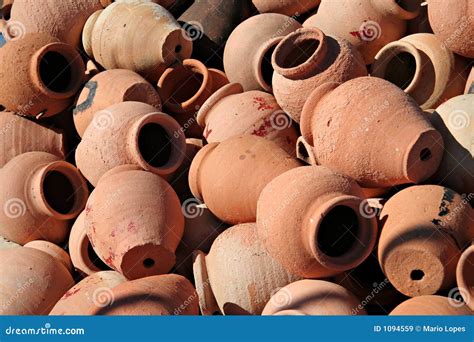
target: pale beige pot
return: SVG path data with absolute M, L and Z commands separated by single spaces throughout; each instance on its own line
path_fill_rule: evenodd
M 389 315 L 396 316 L 411 316 L 415 315 L 430 316 L 447 316 L 468 315 L 472 315 L 472 311 L 464 304 L 456 299 L 435 295 L 427 295 L 425 296 L 419 296 L 411 298 L 402 303 L 392 310 Z
M 63 264 L 63 265 L 68 271 L 72 273 L 73 269 L 72 263 L 70 258 L 67 252 L 62 248 L 57 245 L 45 240 L 35 240 L 29 242 L 24 245 L 24 247 L 33 248 L 44 252 L 52 256 Z

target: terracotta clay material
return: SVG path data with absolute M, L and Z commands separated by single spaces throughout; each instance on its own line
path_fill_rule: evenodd
M 375 218 L 361 215 L 360 209 L 365 199 L 361 188 L 348 177 L 321 166 L 308 166 L 294 169 L 284 173 L 271 181 L 263 190 L 258 201 L 257 214 L 258 235 L 269 253 L 289 271 L 306 278 L 325 277 L 334 275 L 357 266 L 370 254 L 375 244 L 377 229 Z
M 34 241 L 30 241 L 23 246 L 26 247 L 33 248 L 44 252 L 52 256 L 63 264 L 63 265 L 68 271 L 72 273 L 73 268 L 70 257 L 66 251 L 57 245 L 47 241 L 41 240 L 36 240 Z
M 302 28 L 286 36 L 276 47 L 272 56 L 272 64 L 274 71 L 272 83 L 275 97 L 280 105 L 295 121 L 299 122 L 303 106 L 310 93 L 320 85 L 327 82 L 344 82 L 353 78 L 367 75 L 367 70 L 361 55 L 346 40 L 342 40 L 326 35 L 320 30 L 316 28 Z
M 441 161 L 443 152 L 443 141 L 440 133 L 434 129 L 424 114 L 412 99 L 400 89 L 388 81 L 374 77 L 361 77 L 346 82 L 341 85 L 328 83 L 315 90 L 310 96 L 304 107 L 301 122 L 301 131 L 305 139 L 313 148 L 317 163 L 337 170 L 355 179 L 361 186 L 371 188 L 389 187 L 395 185 L 407 183 L 417 183 L 425 180 L 435 172 Z
M 20 247 L 22 246 L 18 244 L 9 240 L 4 238 L 5 237 L 0 237 L 0 249 L 6 249 L 11 248 Z
M 305 279 L 294 282 L 282 288 L 272 296 L 270 300 L 266 305 L 261 315 L 340 315 L 365 315 L 366 313 L 363 308 L 354 314 L 354 309 L 360 306 L 360 301 L 349 291 L 343 287 L 329 281 Z
M 190 189 L 195 197 L 203 201 L 213 214 L 226 223 L 233 224 L 255 222 L 258 197 L 267 183 L 277 176 L 286 171 L 301 165 L 299 161 L 293 158 L 276 144 L 261 137 L 248 135 L 230 138 L 221 143 L 212 143 L 207 145 L 198 152 L 191 165 L 189 176 Z
M 47 128 L 31 121 L 9 112 L 0 112 L 0 144 L 1 148 L 0 159 L 0 168 L 13 158 L 23 153 L 37 151 L 48 152 L 62 159 L 65 157 L 65 138 L 62 132 Z
M 422 185 L 410 187 L 399 192 L 388 200 L 381 212 L 380 217 L 382 228 L 378 250 L 379 261 L 383 271 L 396 289 L 407 296 L 415 296 L 435 294 L 441 290 L 447 289 L 454 285 L 456 265 L 463 247 L 474 239 L 474 225 L 473 212 L 467 200 L 452 190 L 435 185 Z
M 235 28 L 226 43 L 224 53 L 224 69 L 230 81 L 236 83 L 240 83 L 245 91 L 254 90 L 264 90 L 270 92 L 272 91 L 272 84 L 273 68 L 271 64 L 271 56 L 277 44 L 281 41 L 283 37 L 301 27 L 301 25 L 293 18 L 285 15 L 273 13 L 267 13 L 254 16 L 244 21 Z
M 152 173 L 140 170 L 131 165 L 125 165 L 113 169 L 103 176 L 91 196 L 87 204 L 85 222 L 90 241 L 96 253 L 107 265 L 123 274 L 129 279 L 135 279 L 147 276 L 166 273 L 175 265 L 175 251 L 183 234 L 184 226 L 184 219 L 179 200 L 176 194 L 168 183 L 159 176 Z
M 25 35 L 18 39 L 12 39 L 0 49 L 0 76 L 0 104 L 10 111 L 22 114 L 23 116 L 46 117 L 57 114 L 67 108 L 73 102 L 73 97 L 79 89 L 83 80 L 85 67 L 79 54 L 72 46 L 62 43 L 58 39 L 44 34 L 32 33 Z M 9 77 L 12 66 L 15 71 L 15 77 Z
M 371 68 L 371 75 L 383 78 L 393 83 L 402 89 L 414 99 L 422 109 L 434 108 L 446 100 L 463 93 L 468 74 L 467 61 L 463 58 L 454 54 L 443 45 L 434 34 L 421 33 L 407 36 L 398 41 L 392 42 L 383 47 L 377 54 Z
M 311 10 L 316 8 L 320 4 L 321 0 L 300 0 L 296 1 L 292 0 L 252 0 L 252 2 L 257 9 L 261 13 L 278 13 L 283 14 L 289 16 L 298 16 Z
M 161 101 L 158 94 L 151 84 L 142 77 L 133 71 L 121 69 L 113 69 L 102 72 L 95 76 L 86 83 L 76 102 L 74 110 L 74 121 L 76 129 L 80 136 L 83 136 L 86 129 L 92 120 L 95 113 L 105 109 L 111 105 L 127 101 L 133 101 L 146 103 L 155 107 L 157 111 L 161 111 Z
M 470 309 L 474 311 L 474 243 L 464 251 L 461 256 L 458 263 L 456 271 L 457 286 L 461 296 L 466 304 Z
M 223 141 L 231 137 L 242 135 L 253 135 L 265 138 L 274 142 L 291 155 L 295 156 L 295 148 L 298 132 L 292 121 L 280 107 L 275 99 L 272 95 L 262 91 L 256 90 L 244 92 L 240 84 L 233 83 L 223 87 L 213 94 L 204 104 L 198 112 L 197 121 L 204 129 L 204 138 L 210 143 Z
M 4 209 L 0 211 L 0 235 L 20 244 L 39 239 L 46 240 L 57 244 L 65 240 L 69 231 L 69 220 L 75 218 L 83 209 L 87 200 L 88 192 L 86 182 L 75 167 L 53 155 L 43 152 L 28 152 L 15 157 L 0 170 L 0 206 Z
M 366 64 L 371 64 L 376 54 L 382 47 L 391 42 L 400 39 L 404 35 L 407 25 L 407 21 L 414 18 L 419 14 L 420 2 L 408 0 L 396 1 L 361 0 L 352 0 L 330 1 L 324 0 L 318 8 L 318 12 L 303 23 L 303 27 L 317 27 L 327 34 L 332 36 L 336 36 L 347 40 L 357 48 L 362 54 Z
M 466 305 L 456 299 L 435 295 L 428 295 L 426 296 L 418 296 L 409 299 L 397 306 L 390 314 L 391 316 L 404 315 L 441 316 L 471 315 L 473 314 Z
M 0 271 L 2 275 L 0 282 L 2 290 L 0 293 L 0 315 L 47 315 L 53 306 L 74 283 L 70 273 L 61 262 L 45 252 L 31 248 L 17 247 L 8 249 L 0 249 Z
M 83 138 L 76 150 L 76 160 L 78 168 L 91 184 L 96 185 L 100 177 L 109 170 L 119 165 L 130 164 L 138 165 L 143 169 L 165 177 L 175 172 L 182 162 L 184 157 L 183 152 L 185 148 L 185 137 L 179 133 L 180 127 L 172 117 L 157 111 L 155 107 L 144 103 L 130 101 L 115 104 L 101 111 L 95 113 L 91 123 L 84 133 Z
M 474 67 L 472 67 L 467 80 L 465 87 L 464 94 L 474 94 Z
M 196 258 L 194 262 L 194 275 L 202 314 L 207 315 L 218 313 L 226 315 L 259 315 L 272 295 L 278 289 L 300 278 L 288 272 L 266 252 L 257 235 L 255 223 L 248 223 L 235 226 L 228 229 L 216 238 L 207 256 L 201 251 L 196 253 Z

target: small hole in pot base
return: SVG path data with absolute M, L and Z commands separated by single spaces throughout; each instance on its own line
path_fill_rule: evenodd
M 427 161 L 432 158 L 432 154 L 430 150 L 431 149 L 425 148 L 421 150 L 420 155 L 420 160 L 423 161 Z
M 386 67 L 384 79 L 396 85 L 400 88 L 404 90 L 410 85 L 414 78 L 416 70 L 416 61 L 413 55 L 407 52 L 403 52 L 398 54 L 392 58 Z
M 73 209 L 75 201 L 75 193 L 74 188 L 71 182 L 65 175 L 60 172 L 56 171 L 49 171 L 46 175 L 43 181 L 43 189 L 44 197 L 49 206 L 55 211 L 61 214 L 67 214 Z
M 182 50 L 182 46 L 181 45 L 177 45 L 175 48 L 175 53 L 180 53 Z
M 151 268 L 155 265 L 155 261 L 154 260 L 150 258 L 147 258 L 143 260 L 143 266 L 146 268 Z
M 284 59 L 280 66 L 280 67 L 285 68 L 291 68 L 299 66 L 305 62 L 314 54 L 317 49 L 319 45 L 319 41 L 315 39 L 309 39 L 301 42 L 295 42 L 291 51 Z
M 70 64 L 66 57 L 59 53 L 54 51 L 49 51 L 42 57 L 40 62 L 39 69 L 40 77 L 44 85 L 51 91 L 59 93 L 68 91 L 71 84 L 72 76 L 72 69 Z
M 410 278 L 415 281 L 417 281 L 422 280 L 425 274 L 424 273 L 422 270 L 416 269 L 417 270 L 412 270 L 410 274 Z
M 171 156 L 172 148 L 171 138 L 166 131 L 160 124 L 150 123 L 144 125 L 141 129 L 139 134 L 138 141 L 139 150 L 144 160 L 153 167 L 162 167 L 168 162 Z

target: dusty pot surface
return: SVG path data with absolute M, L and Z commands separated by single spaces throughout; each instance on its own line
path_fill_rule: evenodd
M 297 1 L 291 0 L 252 0 L 252 2 L 257 9 L 261 13 L 278 13 L 283 14 L 289 16 L 298 16 L 311 10 L 315 8 L 320 4 L 321 0 L 301 0 Z
M 388 81 L 374 77 L 361 77 L 346 82 L 341 85 L 330 83 L 321 86 L 312 93 L 305 105 L 301 121 L 301 131 L 308 144 L 312 146 L 318 164 L 330 167 L 352 177 L 363 187 L 378 188 L 407 183 L 418 183 L 425 180 L 435 172 L 441 161 L 443 152 L 443 141 L 440 133 L 434 129 L 425 115 L 411 98 L 400 89 Z
M 459 260 L 456 271 L 457 286 L 460 294 L 466 304 L 470 309 L 474 311 L 474 244 L 473 244 L 465 250 L 462 254 Z
M 272 91 L 272 84 L 273 68 L 271 64 L 271 56 L 277 44 L 281 41 L 283 37 L 301 27 L 301 25 L 293 18 L 285 15 L 274 13 L 267 13 L 254 16 L 244 21 L 235 28 L 226 43 L 224 53 L 224 69 L 230 81 L 234 83 L 240 83 L 245 91 L 254 90 L 264 90 L 270 92 Z
M 273 95 L 258 90 L 248 91 L 244 92 L 240 84 L 232 83 L 221 88 L 206 101 L 199 111 L 197 118 L 198 123 L 204 128 L 204 138 L 210 143 L 217 142 L 221 142 L 231 137 L 242 135 L 253 135 L 265 138 L 274 142 L 291 155 L 294 156 L 296 143 L 298 136 L 298 132 L 292 121 L 280 107 Z
M 0 76 L 0 105 L 4 106 L 7 110 L 27 116 L 38 117 L 46 117 L 54 115 L 66 109 L 73 101 L 74 96 L 81 86 L 83 80 L 85 67 L 79 54 L 73 47 L 45 34 L 35 33 L 24 34 L 21 38 L 9 40 L 0 50 Z M 15 70 L 15 77 L 8 76 Z
M 92 120 L 95 113 L 105 109 L 111 105 L 127 101 L 133 101 L 146 103 L 155 107 L 157 111 L 161 111 L 161 101 L 157 92 L 150 83 L 138 74 L 130 70 L 118 69 L 112 69 L 100 73 L 93 77 L 86 83 L 77 100 L 73 114 L 76 129 L 81 137 Z
M 272 295 L 278 289 L 300 278 L 288 272 L 266 252 L 264 247 L 258 239 L 255 223 L 248 223 L 235 226 L 228 229 L 216 238 L 207 256 L 199 250 L 196 254 L 194 265 L 194 274 L 201 312 L 205 315 L 211 315 L 219 312 L 225 315 L 246 315 L 250 314 L 259 315 Z
M 40 238 L 57 244 L 65 240 L 69 231 L 69 220 L 75 218 L 83 209 L 87 200 L 88 192 L 86 182 L 74 166 L 46 152 L 28 152 L 15 157 L 0 170 L 0 206 L 5 209 L 0 211 L 0 235 L 21 245 Z
M 470 243 L 474 236 L 473 211 L 468 201 L 450 189 L 435 185 L 421 185 L 410 187 L 399 192 L 388 200 L 382 210 L 380 217 L 382 228 L 378 250 L 379 262 L 386 276 L 397 290 L 408 296 L 431 295 L 454 285 L 456 265 L 463 247 Z
M 295 121 L 299 122 L 303 106 L 311 92 L 319 86 L 327 82 L 344 82 L 353 78 L 367 75 L 367 70 L 362 58 L 348 41 L 325 35 L 322 31 L 316 28 L 302 28 L 286 36 L 276 47 L 272 56 L 272 65 L 274 70 L 273 79 L 273 90 L 275 97 L 280 105 Z
M 436 295 L 427 295 L 425 296 L 419 296 L 411 298 L 398 305 L 394 310 L 390 312 L 390 315 L 412 315 L 435 316 L 473 315 L 468 307 L 461 302 L 455 299 Z
M 2 275 L 0 282 L 2 290 L 0 293 L 0 315 L 47 315 L 55 304 L 70 287 L 74 285 L 74 281 L 69 272 L 60 261 L 45 252 L 33 248 L 17 247 L 8 249 L 0 249 L 0 272 Z
M 266 305 L 261 315 L 362 315 L 367 314 L 363 308 L 356 313 L 353 311 L 361 305 L 359 300 L 349 291 L 343 287 L 334 283 L 327 281 L 306 279 L 294 282 L 282 288 L 272 296 L 270 300 Z
M 107 265 L 123 274 L 129 279 L 135 279 L 147 276 L 166 273 L 175 265 L 175 251 L 183 234 L 184 226 L 184 218 L 178 197 L 169 184 L 159 176 L 152 173 L 140 170 L 131 165 L 125 165 L 113 169 L 103 176 L 87 202 L 85 223 L 90 241 L 96 253 Z
M 173 173 L 182 163 L 184 156 L 182 152 L 185 148 L 185 137 L 179 133 L 180 126 L 172 117 L 157 111 L 155 107 L 144 103 L 128 101 L 116 104 L 94 114 L 92 121 L 86 130 L 81 141 L 76 150 L 76 160 L 78 167 L 91 184 L 96 185 L 100 177 L 106 172 L 117 166 L 128 164 L 134 164 L 145 170 L 158 174 L 165 177 Z
M 3 237 L 0 237 L 0 249 L 5 249 L 19 247 L 22 246 L 18 244 L 7 239 Z
M 263 190 L 258 201 L 257 214 L 258 234 L 269 253 L 289 271 L 306 278 L 311 278 L 331 276 L 352 268 L 360 264 L 371 252 L 375 244 L 377 229 L 375 218 L 362 215 L 360 208 L 366 203 L 362 190 L 357 183 L 348 177 L 321 166 L 305 166 L 288 171 L 272 180 Z
M 189 174 L 189 180 L 190 188 L 194 196 L 204 202 L 211 212 L 224 222 L 231 224 L 255 222 L 256 217 L 257 201 L 260 193 L 267 183 L 280 174 L 290 169 L 300 166 L 301 164 L 297 159 L 293 158 L 276 144 L 266 139 L 251 135 L 230 138 L 221 143 L 212 143 L 207 145 L 200 150 L 192 162 Z
M 70 258 L 67 252 L 62 248 L 57 245 L 45 240 L 35 240 L 29 242 L 24 245 L 24 247 L 33 248 L 44 252 L 52 256 L 63 264 L 63 265 L 68 271 L 72 273 L 73 269 L 72 263 Z

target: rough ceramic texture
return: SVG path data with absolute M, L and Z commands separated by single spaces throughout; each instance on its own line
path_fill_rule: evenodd
M 0 237 L 0 249 L 5 249 L 17 247 L 18 247 L 22 246 L 18 244 L 7 239 L 3 237 Z
M 204 128 L 204 137 L 208 143 L 220 142 L 232 137 L 242 135 L 253 135 L 265 138 L 274 142 L 291 155 L 295 156 L 295 147 L 298 136 L 298 132 L 292 121 L 280 107 L 273 95 L 258 90 L 248 91 L 244 92 L 240 84 L 232 83 L 222 88 L 212 95 L 204 104 L 199 111 L 197 118 L 198 123 Z
M 47 253 L 32 248 L 16 247 L 18 248 L 0 249 L 0 272 L 2 275 L 0 282 L 2 290 L 0 293 L 0 315 L 47 315 L 55 304 L 70 287 L 74 285 L 74 281 L 69 272 L 62 263 Z
M 292 0 L 252 0 L 252 2 L 257 9 L 261 13 L 278 13 L 283 14 L 289 16 L 298 16 L 311 10 L 316 8 L 320 4 L 321 0 L 300 0 L 296 1 Z
M 194 273 L 201 311 L 205 315 L 211 315 L 219 312 L 225 315 L 235 315 L 250 314 L 259 315 L 270 298 L 278 289 L 300 278 L 288 272 L 266 252 L 257 235 L 255 223 L 248 223 L 235 226 L 228 229 L 220 235 L 213 243 L 208 255 L 198 251 L 194 264 Z
M 380 265 L 390 282 L 402 293 L 408 296 L 430 295 L 449 288 L 454 285 L 456 264 L 459 258 L 461 250 L 474 239 L 474 213 L 467 200 L 452 190 L 435 185 L 422 185 L 410 187 L 399 192 L 388 200 L 381 211 L 380 218 L 382 225 L 378 253 Z
M 185 148 L 185 139 L 183 135 L 177 134 L 180 128 L 178 124 L 172 117 L 160 112 L 153 106 L 144 103 L 128 101 L 116 104 L 94 114 L 92 121 L 84 133 L 83 138 L 76 150 L 76 160 L 78 168 L 91 184 L 96 185 L 100 177 L 106 172 L 117 166 L 128 164 L 133 164 L 139 166 L 143 169 L 163 176 L 167 176 L 175 172 L 182 162 L 184 157 L 182 152 Z
M 375 218 L 362 216 L 359 209 L 365 204 L 362 189 L 348 177 L 321 166 L 308 166 L 294 169 L 284 173 L 271 181 L 263 190 L 258 201 L 257 214 L 258 234 L 269 253 L 288 270 L 305 278 L 311 278 L 331 276 L 352 268 L 360 264 L 371 252 L 375 244 L 377 229 Z
M 474 243 L 464 251 L 459 260 L 456 271 L 457 286 L 461 296 L 466 304 L 470 309 L 474 311 Z
M 149 172 L 139 170 L 131 165 L 125 165 L 112 170 L 101 178 L 87 203 L 85 223 L 90 241 L 97 255 L 110 267 L 124 274 L 128 279 L 132 279 L 159 274 L 167 273 L 175 263 L 175 251 L 183 234 L 184 226 L 184 219 L 179 200 L 176 194 L 167 182 L 160 177 Z
M 277 45 L 272 56 L 272 65 L 274 70 L 272 82 L 274 95 L 280 105 L 295 121 L 299 122 L 303 106 L 310 93 L 320 85 L 329 82 L 344 82 L 353 78 L 367 75 L 367 69 L 360 54 L 345 40 L 326 35 L 320 30 L 316 28 L 302 28 L 288 35 Z
M 255 222 L 258 197 L 267 183 L 277 176 L 286 171 L 301 165 L 299 161 L 291 156 L 273 142 L 257 136 L 247 135 L 228 139 L 221 143 L 212 143 L 207 145 L 198 152 L 191 165 L 189 176 L 190 189 L 195 197 L 203 201 L 213 214 L 226 223 L 233 224 Z
M 92 120 L 95 113 L 105 109 L 111 105 L 127 101 L 133 101 L 146 103 L 155 107 L 157 111 L 161 111 L 161 101 L 158 94 L 151 84 L 142 77 L 133 71 L 121 69 L 114 69 L 104 71 L 93 77 L 86 83 L 77 100 L 73 114 L 76 129 L 81 137 Z
M 0 159 L 0 167 L 2 167 L 11 159 L 23 153 L 37 151 L 48 152 L 62 159 L 65 157 L 65 138 L 62 132 L 47 128 L 31 121 L 9 112 L 0 112 L 0 144 L 1 148 Z
M 192 50 L 192 42 L 186 35 L 172 15 L 164 8 L 159 5 L 150 2 L 134 3 L 113 3 L 103 10 L 94 13 L 86 22 L 82 36 L 84 51 L 106 69 L 126 69 L 134 71 L 151 80 L 156 81 L 165 68 L 171 64 L 177 59 L 181 60 L 190 57 Z M 128 48 L 133 45 L 133 49 Z
M 19 113 L 25 116 L 38 116 L 45 117 L 54 115 L 66 109 L 73 101 L 73 97 L 79 89 L 83 80 L 85 67 L 79 54 L 73 47 L 61 42 L 56 38 L 44 34 L 34 33 L 24 34 L 21 38 L 11 40 L 0 49 L 0 98 L 0 105 L 4 106 L 8 111 Z M 15 72 L 15 77 L 10 77 L 12 67 Z
M 397 306 L 394 310 L 389 313 L 393 316 L 401 315 L 410 316 L 414 315 L 431 316 L 444 316 L 467 315 L 472 315 L 472 313 L 466 305 L 456 299 L 435 295 L 429 295 L 425 296 L 419 296 L 409 299 Z
M 362 54 L 366 64 L 371 64 L 376 54 L 382 47 L 391 42 L 400 39 L 406 31 L 407 21 L 414 18 L 418 15 L 419 11 L 420 2 L 408 0 L 398 1 L 363 0 L 344 0 L 338 1 L 326 0 L 322 0 L 317 13 L 308 19 L 303 24 L 304 27 L 317 27 L 327 34 L 332 36 L 336 36 L 347 40 L 357 48 Z
M 374 77 L 361 77 L 346 82 L 341 85 L 334 84 L 325 84 L 314 91 L 306 103 L 301 120 L 301 131 L 306 141 L 312 146 L 318 164 L 333 168 L 353 178 L 363 187 L 378 188 L 407 183 L 417 183 L 425 180 L 435 172 L 442 158 L 443 148 L 443 141 L 440 133 L 433 128 L 424 114 L 413 100 L 399 88 L 387 81 Z
M 422 109 L 434 108 L 449 99 L 463 93 L 468 74 L 467 61 L 463 58 L 454 54 L 444 46 L 442 42 L 433 34 L 421 33 L 407 36 L 397 41 L 387 44 L 377 54 L 371 68 L 371 75 L 383 78 L 393 83 L 402 89 L 414 99 Z
M 320 316 L 335 315 L 365 315 L 366 313 L 363 308 L 354 314 L 354 309 L 360 306 L 360 301 L 349 291 L 343 287 L 328 281 L 306 279 L 294 282 L 282 288 L 272 296 L 270 300 L 266 305 L 261 315 L 316 315 Z
M 226 43 L 224 53 L 224 69 L 228 78 L 231 82 L 240 83 L 245 91 L 254 90 L 264 90 L 270 92 L 272 91 L 272 84 L 273 68 L 271 65 L 271 56 L 274 49 L 283 37 L 301 27 L 301 25 L 293 18 L 285 15 L 273 13 L 269 13 L 254 16 L 246 20 L 237 26 L 229 37 Z
M 43 152 L 28 152 L 15 157 L 0 170 L 0 206 L 5 209 L 0 211 L 0 235 L 22 245 L 30 241 L 41 239 L 49 241 L 57 244 L 65 240 L 69 231 L 69 220 L 75 218 L 84 208 L 88 194 L 86 182 L 75 167 L 53 155 Z
M 35 240 L 27 243 L 23 246 L 26 247 L 33 248 L 44 252 L 52 256 L 63 264 L 63 265 L 68 271 L 72 273 L 73 268 L 70 257 L 66 251 L 57 245 L 47 241 L 41 240 Z

